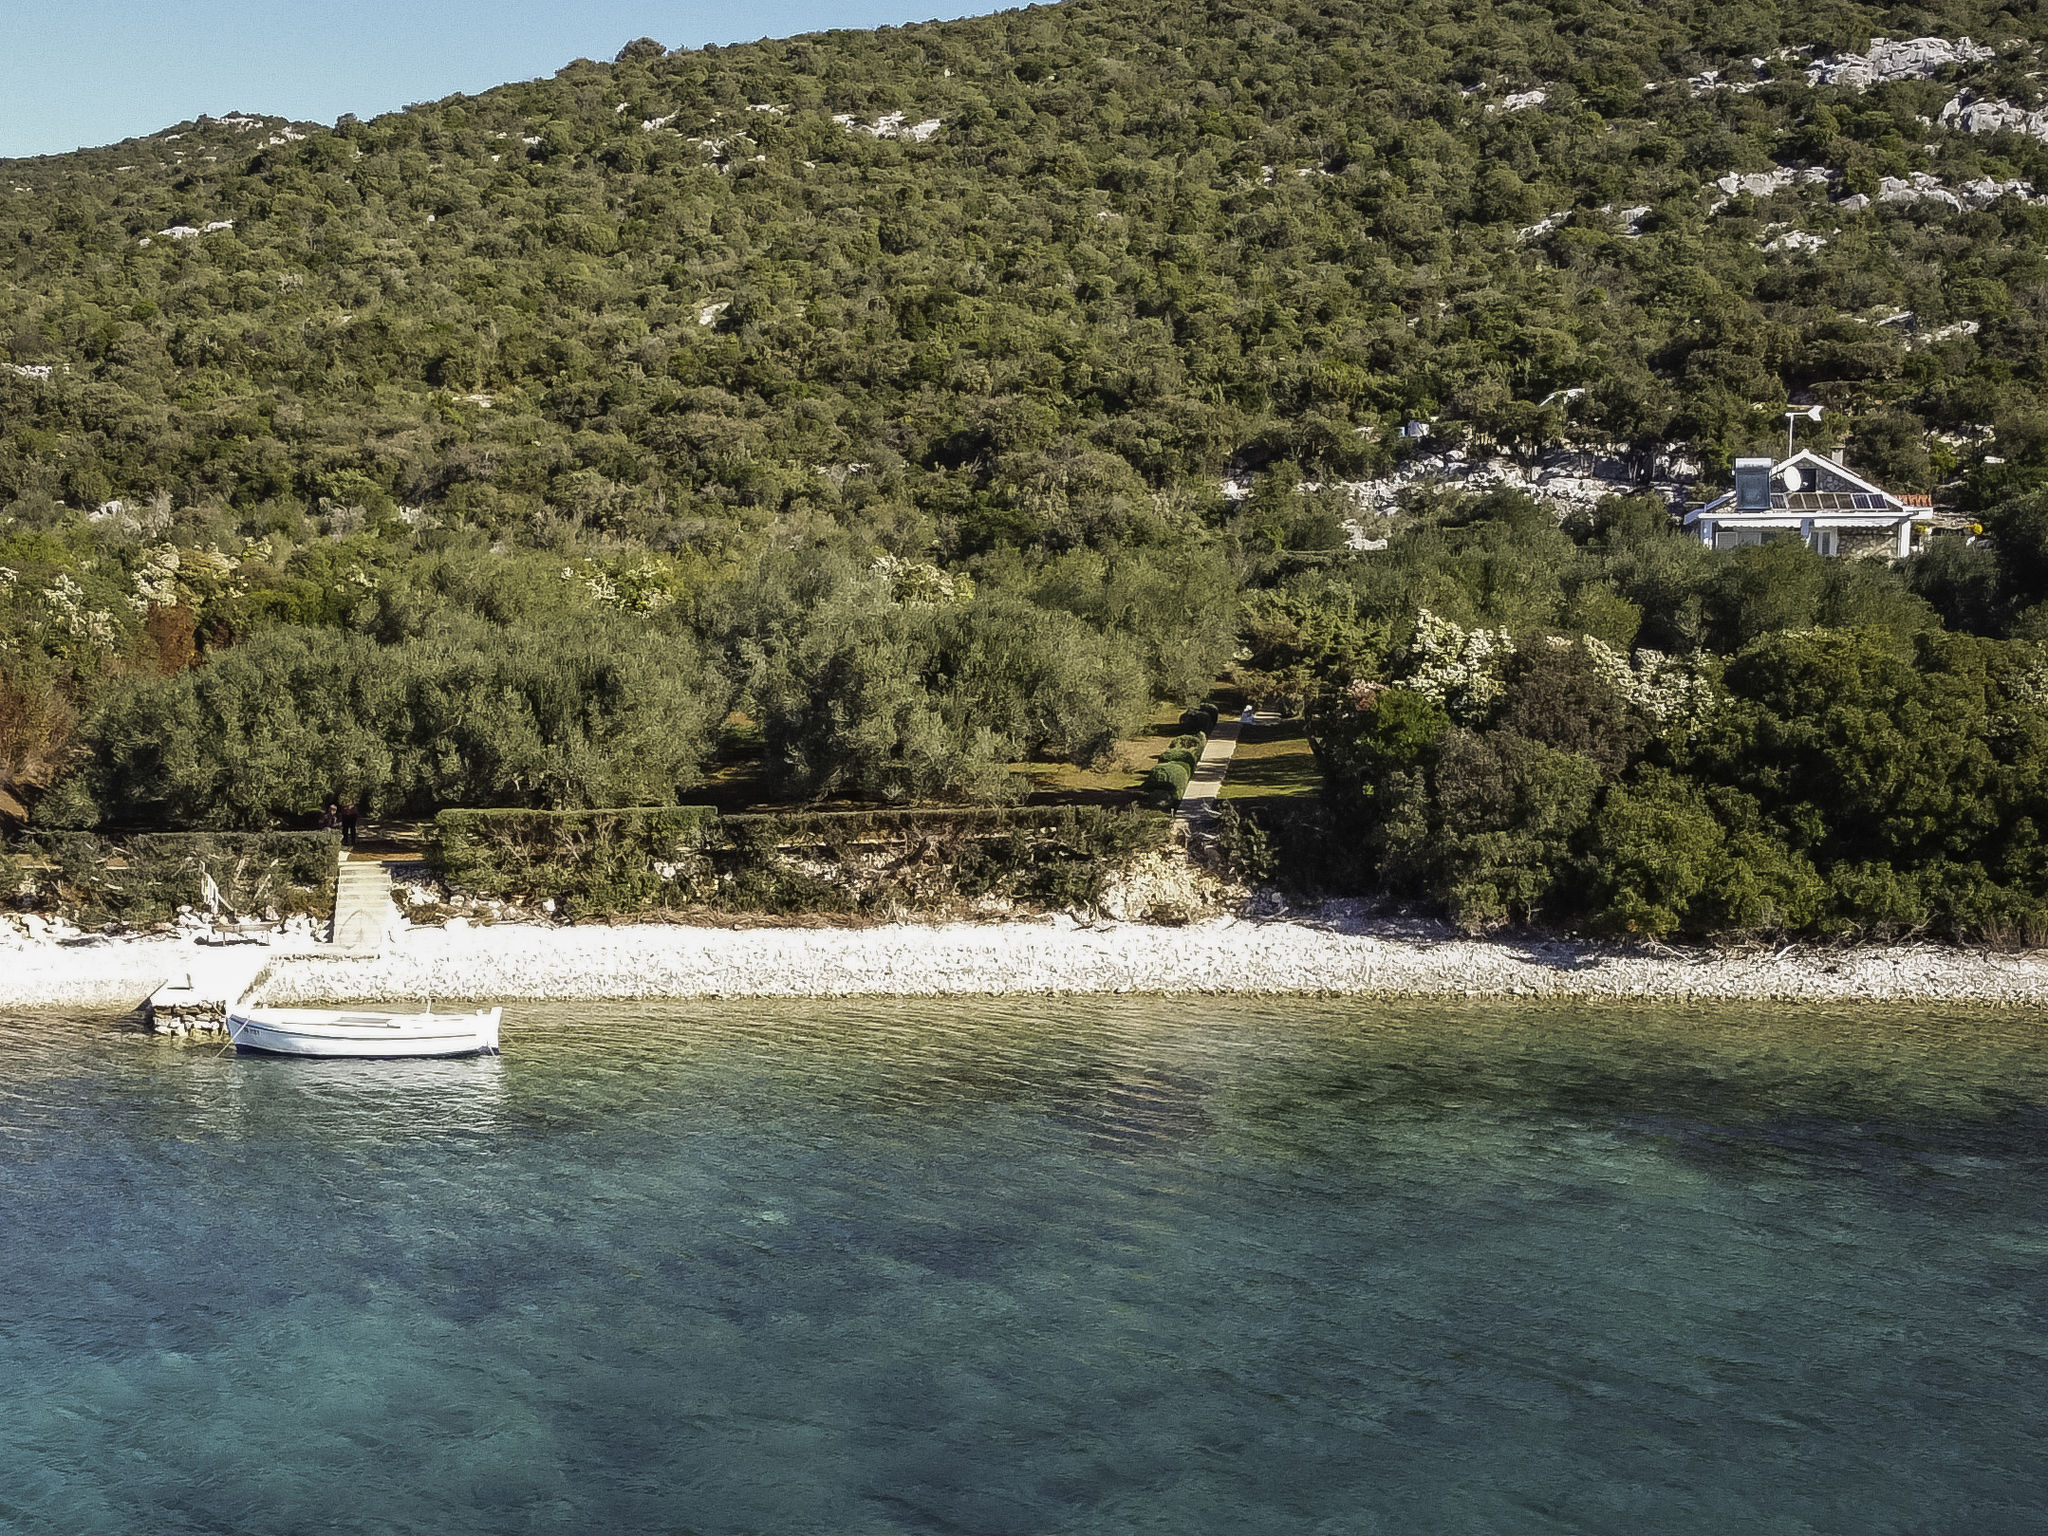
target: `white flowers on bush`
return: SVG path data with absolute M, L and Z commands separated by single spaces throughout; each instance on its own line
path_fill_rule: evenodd
M 1439 704 L 1455 719 L 1469 723 L 1479 721 L 1503 693 L 1503 664 L 1515 651 L 1508 631 L 1481 628 L 1470 631 L 1421 607 L 1409 649 L 1411 669 L 1403 684 Z
M 52 586 L 44 588 L 41 595 L 55 617 L 57 624 L 73 639 L 91 646 L 111 648 L 115 642 L 116 630 L 112 614 L 105 610 L 86 607 L 83 588 L 69 575 L 60 573 Z
M 1505 665 L 1517 648 L 1507 630 L 1467 629 L 1424 608 L 1418 611 L 1416 629 L 1408 650 L 1410 669 L 1401 684 L 1439 703 L 1453 719 L 1466 724 L 1479 724 L 1503 695 Z M 1702 674 L 1698 658 L 1678 658 L 1650 649 L 1637 650 L 1632 657 L 1591 635 L 1575 637 L 1547 636 L 1544 644 L 1556 649 L 1581 648 L 1599 674 L 1636 709 L 1659 726 L 1699 724 L 1714 707 L 1716 697 L 1711 681 Z M 1354 709 L 1371 709 L 1378 695 L 1371 684 L 1353 683 L 1351 701 Z
M 1717 698 L 1712 682 L 1700 673 L 1699 657 L 1677 658 L 1646 648 L 1635 653 L 1633 677 L 1628 696 L 1633 704 L 1659 725 L 1683 724 L 1698 725 L 1716 706 Z
M 1636 651 L 1632 659 L 1596 637 L 1585 635 L 1574 640 L 1552 635 L 1546 642 L 1552 649 L 1582 648 L 1603 678 L 1644 715 L 1659 725 L 1699 722 L 1711 708 L 1714 701 L 1711 684 L 1700 675 L 1695 661 L 1677 659 L 1648 648 Z
M 182 561 L 179 550 L 167 542 L 150 551 L 143 565 L 134 575 L 134 591 L 126 600 L 137 615 L 146 615 L 151 608 L 176 606 L 180 599 L 178 577 Z

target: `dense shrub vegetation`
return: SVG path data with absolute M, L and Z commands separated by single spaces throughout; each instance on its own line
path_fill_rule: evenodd
M 85 832 L 42 832 L 23 837 L 0 862 L 18 904 L 95 927 L 110 923 L 133 927 L 168 921 L 180 907 L 207 910 L 209 878 L 224 914 L 329 915 L 333 907 L 339 834 L 328 832 L 142 834 L 116 843 Z
M 1232 662 L 1253 693 L 1306 707 L 1334 790 L 1317 840 L 1263 839 L 1449 908 L 1470 924 L 1578 920 L 1635 933 L 1750 931 L 2033 933 L 2047 888 L 2030 769 L 2048 576 L 2048 143 L 2020 128 L 2042 102 L 2040 8 L 2016 3 L 1417 4 L 1079 0 L 983 19 L 672 54 L 646 42 L 544 79 L 329 128 L 239 117 L 6 168 L 0 190 L 0 813 L 53 828 L 272 827 L 338 790 L 377 812 L 675 804 L 725 741 L 758 741 L 782 797 L 1001 804 L 1021 757 L 1094 760 L 1162 699 L 1188 704 Z M 1829 408 L 1812 435 L 1901 491 L 1931 491 L 1990 529 L 1990 543 L 1943 539 L 1908 564 L 1819 561 L 1783 542 L 1719 556 L 1676 536 L 1661 502 L 1624 498 L 1566 524 L 1516 497 L 1412 493 L 1374 554 L 1351 554 L 1347 481 L 1381 475 L 1417 450 L 1402 424 L 1431 421 L 1428 448 L 1528 452 L 1575 444 L 1644 464 L 1687 456 L 1717 489 L 1733 454 L 1770 448 L 1790 398 Z M 1829 56 L 1916 34 L 1975 38 L 1991 55 L 1868 86 L 1824 77 Z M 1997 132 L 1944 111 L 1966 97 L 2017 109 Z
M 1284 870 L 1424 897 L 1476 931 L 1522 921 L 1589 925 L 1615 933 L 1895 935 L 1921 931 L 2029 942 L 2047 937 L 2048 659 L 2037 639 L 2043 610 L 2024 607 L 2013 639 L 1958 632 L 1884 567 L 1824 561 L 1795 544 L 1770 544 L 1727 558 L 1707 554 L 1621 503 L 1575 539 L 1516 498 L 1500 497 L 1469 523 L 1397 539 L 1384 560 L 1292 580 L 1259 597 L 1264 664 L 1304 690 L 1331 797 L 1305 835 L 1271 827 Z M 1321 644 L 1308 661 L 1291 660 L 1311 631 Z
M 593 918 L 671 910 L 703 910 L 739 914 L 891 914 L 907 910 L 954 911 L 969 903 L 1062 907 L 1098 902 L 1110 877 L 1138 848 L 1159 842 L 1163 825 L 1155 816 L 1085 807 L 718 815 L 703 806 L 647 810 L 529 811 L 445 811 L 437 818 L 443 871 L 451 886 L 470 895 L 554 901 L 568 917 Z

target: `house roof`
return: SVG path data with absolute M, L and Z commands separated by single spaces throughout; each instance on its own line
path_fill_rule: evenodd
M 1771 511 L 1737 512 L 1734 508 L 1735 495 L 1732 490 L 1687 514 L 1683 521 L 1689 524 L 1706 515 L 1721 521 L 1745 520 L 1790 514 L 1801 518 L 1849 515 L 1865 521 L 1874 515 L 1894 519 L 1910 516 L 1914 505 L 1929 506 L 1927 497 L 1904 498 L 1887 491 L 1869 479 L 1811 450 L 1802 450 L 1772 464 Z M 1790 492 L 1782 487 L 1787 469 L 1799 471 L 1800 490 Z

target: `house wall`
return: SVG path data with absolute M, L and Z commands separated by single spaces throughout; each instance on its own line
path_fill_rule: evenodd
M 1891 528 L 1858 528 L 1838 530 L 1838 552 L 1841 558 L 1891 558 L 1896 554 L 1898 543 L 1897 532 Z

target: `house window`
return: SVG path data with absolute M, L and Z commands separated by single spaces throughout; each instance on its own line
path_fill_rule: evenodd
M 1720 528 L 1715 532 L 1714 545 L 1716 550 L 1729 550 L 1761 544 L 1764 540 L 1763 531 L 1755 528 Z
M 1817 528 L 1812 533 L 1810 546 L 1816 554 L 1829 558 L 1836 558 L 1839 553 L 1839 539 L 1837 530 Z

